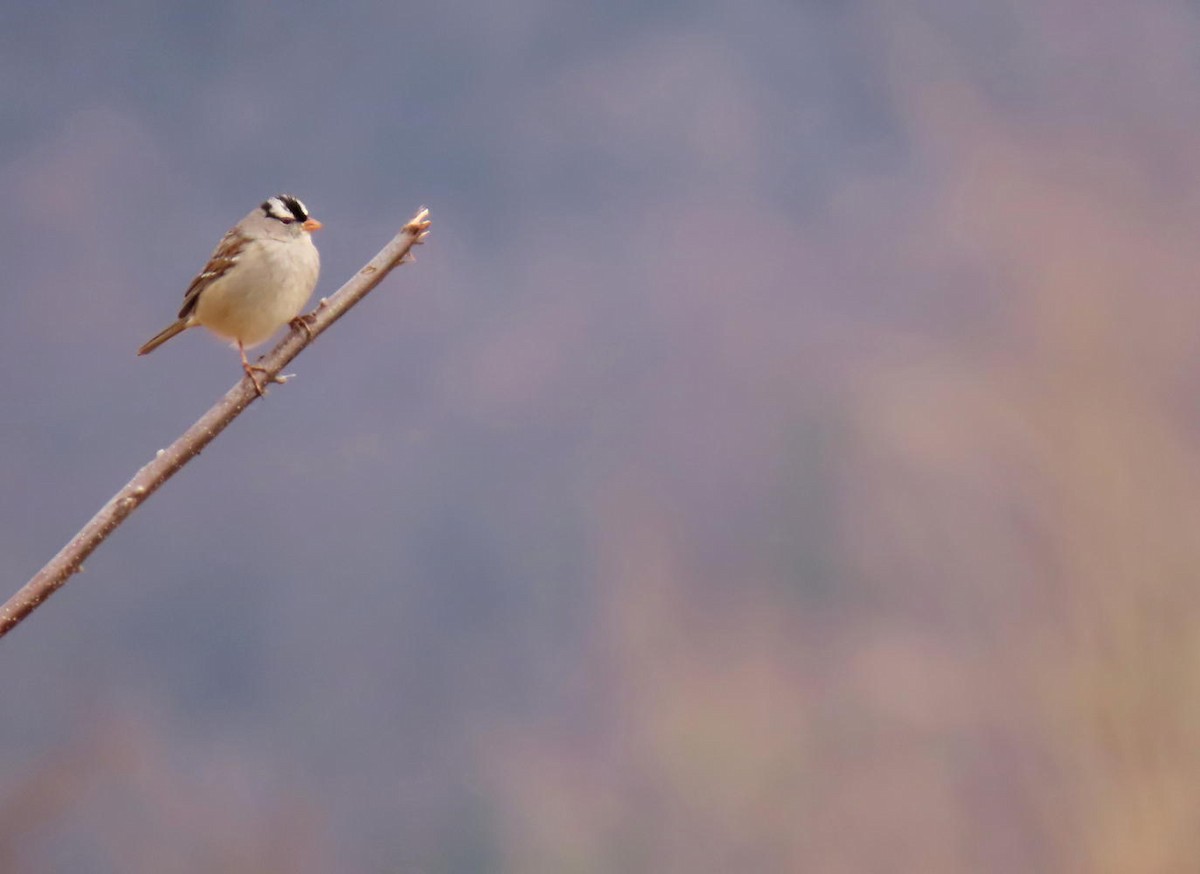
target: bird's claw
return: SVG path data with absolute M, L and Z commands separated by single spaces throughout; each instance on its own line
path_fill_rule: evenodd
M 259 380 L 255 373 L 267 373 L 267 368 L 257 365 L 255 365 L 244 362 L 243 367 L 245 374 L 251 381 L 255 389 L 257 395 L 261 398 L 265 397 L 265 387 Z M 279 381 L 276 376 L 269 381 Z
M 314 336 L 312 330 L 312 324 L 316 313 L 322 309 L 328 304 L 327 299 L 322 298 L 319 302 L 315 310 L 311 313 L 299 315 L 292 319 L 289 323 L 291 327 L 302 330 L 306 336 L 306 341 L 311 341 Z

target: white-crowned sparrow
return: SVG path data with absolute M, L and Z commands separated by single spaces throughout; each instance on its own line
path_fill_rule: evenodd
M 226 233 L 208 261 L 186 290 L 178 319 L 137 350 L 143 356 L 188 328 L 201 325 L 219 336 L 235 342 L 241 354 L 242 367 L 261 396 L 262 388 L 254 373 L 263 369 L 249 363 L 244 350 L 264 341 L 298 316 L 314 290 L 319 272 L 319 256 L 310 234 L 323 225 L 311 217 L 305 205 L 293 195 L 281 194 L 267 199 Z

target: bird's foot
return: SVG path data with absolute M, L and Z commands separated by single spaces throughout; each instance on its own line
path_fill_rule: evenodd
M 306 341 L 311 341 L 314 337 L 312 329 L 317 314 L 328 306 L 329 302 L 327 298 L 321 297 L 313 311 L 306 314 L 299 315 L 292 319 L 289 323 L 291 327 L 303 330 L 306 336 Z
M 254 386 L 257 395 L 261 398 L 265 397 L 265 386 L 258 378 L 257 373 L 267 373 L 267 368 L 243 361 L 243 370 Z M 277 378 L 273 378 L 269 381 L 282 381 Z
M 299 315 L 289 321 L 289 326 L 303 331 L 306 337 L 306 341 L 313 340 L 312 325 L 313 314 L 305 314 Z

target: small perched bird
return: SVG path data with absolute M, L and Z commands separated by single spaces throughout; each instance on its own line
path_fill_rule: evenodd
M 245 350 L 267 340 L 283 325 L 295 320 L 314 291 L 319 272 L 319 255 L 310 234 L 322 227 L 299 199 L 287 193 L 268 198 L 227 232 L 205 266 L 189 285 L 177 320 L 142 346 L 137 353 L 143 356 L 186 329 L 199 325 L 226 339 L 234 341 L 240 351 L 243 369 L 261 396 L 264 389 L 254 374 L 265 369 L 248 362 Z

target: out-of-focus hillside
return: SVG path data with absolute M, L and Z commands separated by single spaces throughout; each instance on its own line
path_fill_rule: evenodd
M 5 416 L 0 419 L 0 554 L 13 589 L 136 467 L 238 374 L 226 349 L 192 336 L 147 364 L 132 352 L 162 322 L 225 224 L 275 188 L 295 189 L 323 221 L 324 292 L 330 290 L 423 201 L 433 206 L 434 233 L 421 255 L 296 363 L 301 376 L 253 410 L 99 552 L 76 580 L 0 646 L 0 870 L 385 872 L 1184 872 L 1199 868 L 1200 750 L 1200 293 L 1200 13 L 1190 3 L 922 3 L 617 8 L 522 5 L 506 14 L 468 2 L 400 12 L 366 3 L 282 20 L 266 8 L 219 15 L 79 8 L 69 27 L 27 10 L 0 27 L 0 191 L 0 257 L 12 287 L 0 334 Z M 309 59 L 289 78 L 274 74 L 279 60 Z

